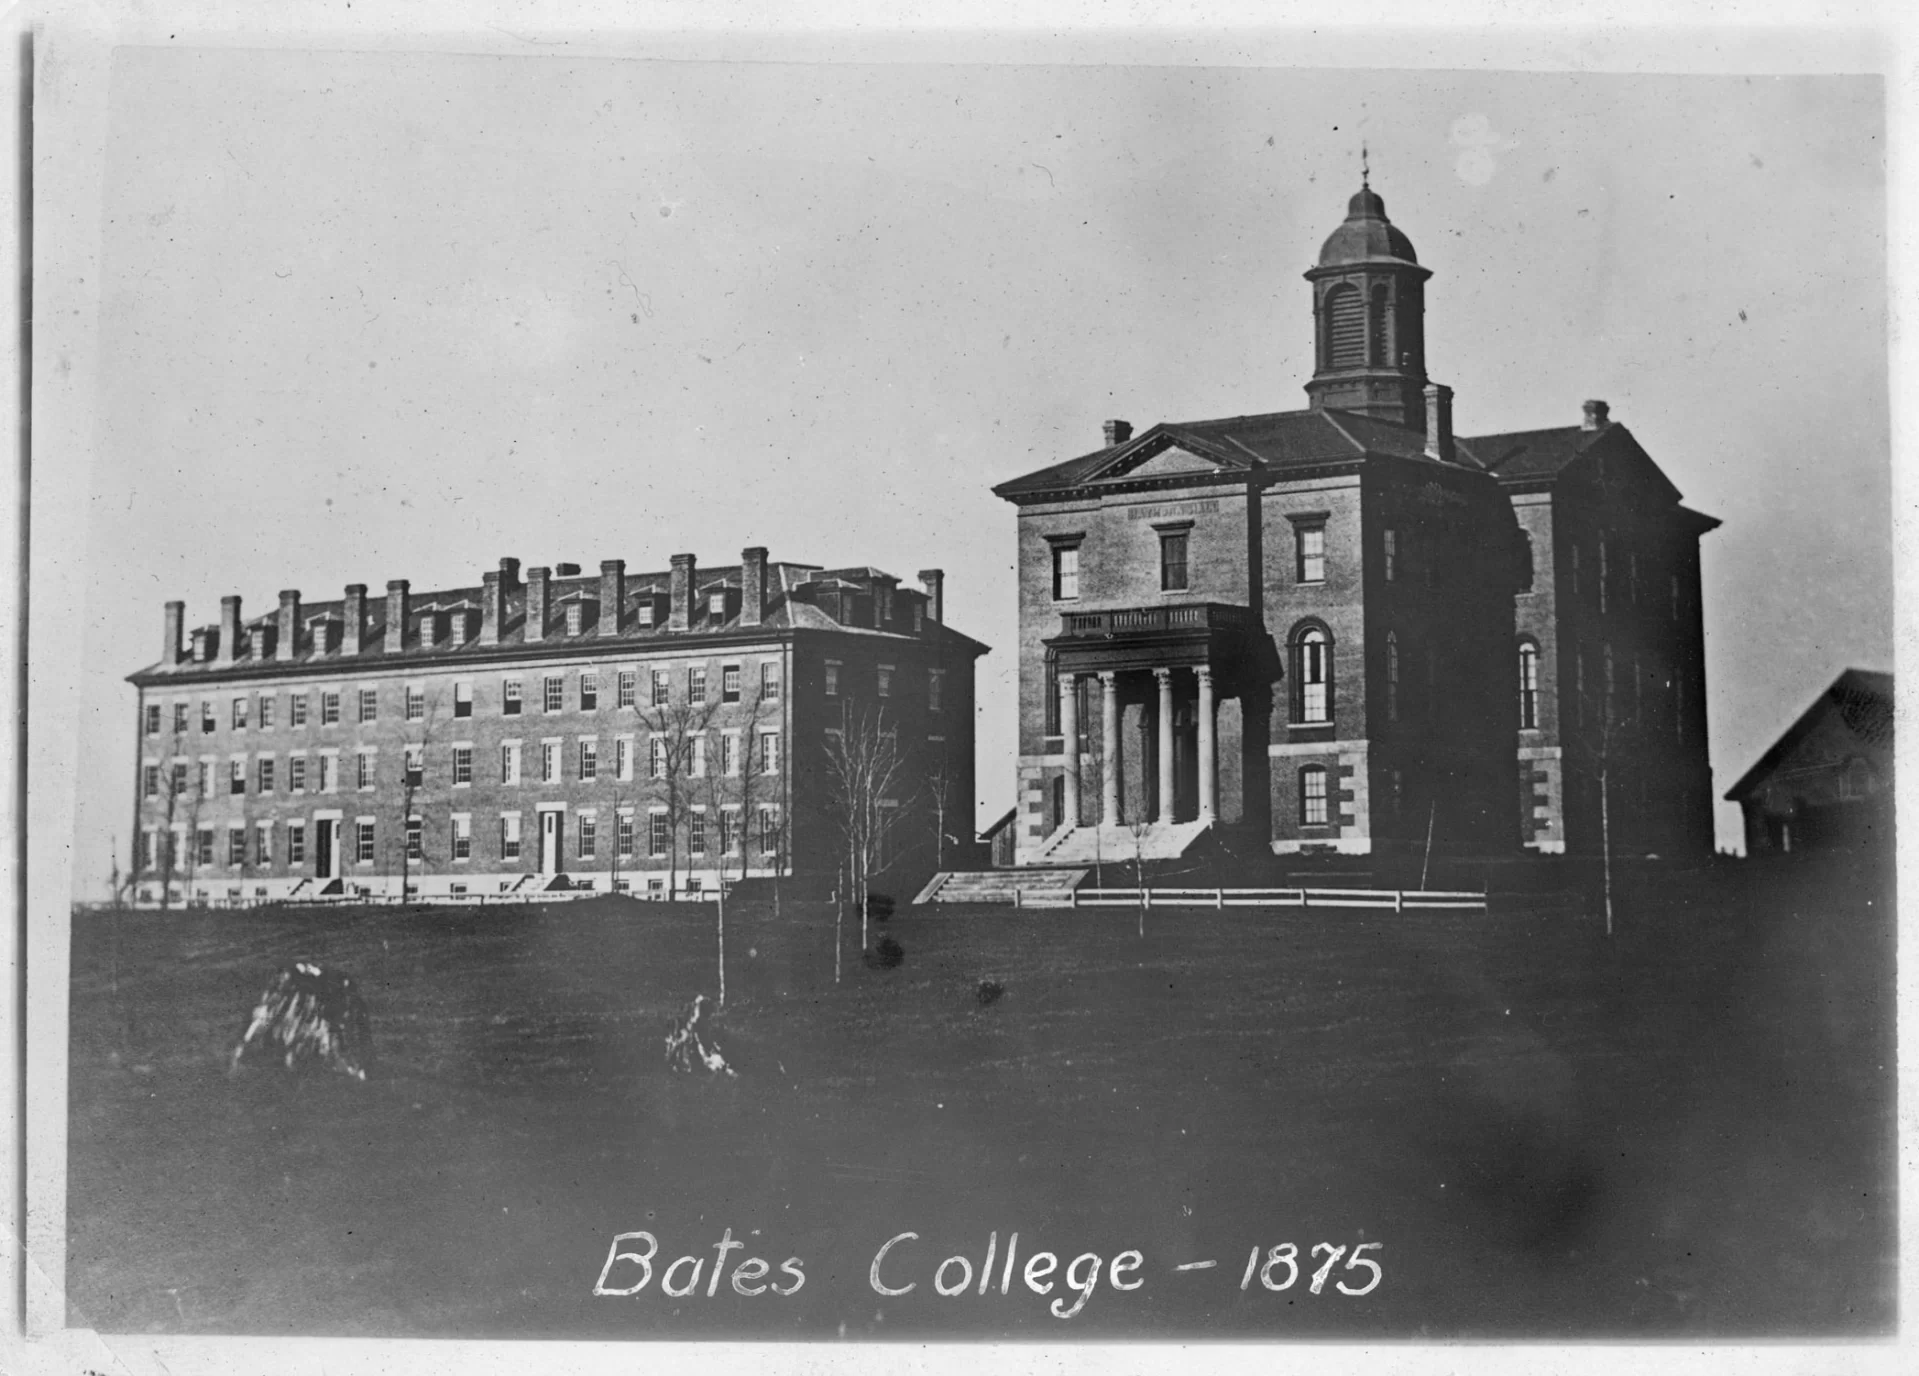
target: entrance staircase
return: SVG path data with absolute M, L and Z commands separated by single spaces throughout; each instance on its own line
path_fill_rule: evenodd
M 942 872 L 936 875 L 914 900 L 917 905 L 932 902 L 1013 905 L 1028 897 L 1037 902 L 1062 902 L 1087 875 L 1084 869 L 1043 869 L 1019 868 L 971 872 Z
M 1143 862 L 1179 859 L 1213 824 L 1209 821 L 1150 823 L 1137 837 L 1129 826 L 1088 826 L 1063 828 L 1050 837 L 1030 863 L 1037 865 L 1083 865 L 1129 863 L 1137 858 Z

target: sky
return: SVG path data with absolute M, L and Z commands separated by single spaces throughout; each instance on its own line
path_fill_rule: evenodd
M 98 387 L 87 520 L 76 894 L 99 895 L 131 815 L 134 692 L 123 677 L 158 658 L 164 601 L 184 598 L 190 625 L 214 622 L 228 592 L 257 616 L 287 587 L 318 601 L 350 584 L 468 585 L 499 560 L 663 568 L 676 551 L 716 564 L 761 544 L 778 560 L 946 571 L 948 620 L 995 649 L 979 664 L 979 822 L 1011 806 L 1014 777 L 1014 514 L 991 485 L 1098 446 L 1103 419 L 1184 420 L 1303 407 L 1313 344 L 1306 270 L 1358 184 L 1362 138 L 1376 189 L 1427 265 L 1427 361 L 1466 435 L 1578 422 L 1582 400 L 1603 397 L 1695 507 L 1726 522 L 1703 541 L 1710 737 L 1721 794 L 1844 666 L 1892 668 L 1892 594 L 1883 112 L 1877 78 L 1520 74 L 1124 66 L 712 63 L 445 54 L 121 47 L 114 56 L 103 197 Z M 1737 809 L 1721 805 L 1721 845 L 1737 838 Z

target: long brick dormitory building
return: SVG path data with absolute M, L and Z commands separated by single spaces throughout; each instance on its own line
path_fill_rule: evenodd
M 527 569 L 506 558 L 476 586 L 420 594 L 394 580 L 381 600 L 352 584 L 341 600 L 311 605 L 287 590 L 272 613 L 247 620 L 238 595 L 223 598 L 220 623 L 186 632 L 183 603 L 167 603 L 162 659 L 129 677 L 139 692 L 134 859 L 138 902 L 245 903 L 330 895 L 461 897 L 579 886 L 660 895 L 746 876 L 829 874 L 844 849 L 834 815 L 826 734 L 867 727 L 896 738 L 901 767 L 875 806 L 896 810 L 881 859 L 897 868 L 934 866 L 942 807 L 970 819 L 974 787 L 974 665 L 987 648 L 944 624 L 942 573 L 927 569 L 915 589 L 878 570 L 776 562 L 754 547 L 734 567 L 700 568 L 691 554 L 674 556 L 668 571 L 630 575 L 621 560 L 583 577 L 574 565 Z
M 1425 266 L 1364 184 L 1308 273 L 1317 344 L 1306 409 L 1134 428 L 1111 420 L 1097 449 L 995 487 L 1018 511 L 1020 741 L 1012 855 L 1022 865 L 1179 856 L 1208 832 L 1277 854 L 1513 853 L 1596 850 L 1604 831 L 1634 853 L 1710 851 L 1713 807 L 1707 751 L 1699 539 L 1719 523 L 1680 504 L 1678 491 L 1603 402 L 1588 401 L 1578 425 L 1467 438 L 1453 434 L 1451 390 L 1429 381 L 1424 345 Z

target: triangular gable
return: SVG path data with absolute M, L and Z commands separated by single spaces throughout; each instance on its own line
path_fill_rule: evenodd
M 1641 497 L 1654 505 L 1668 505 L 1679 501 L 1682 494 L 1624 426 L 1615 425 L 1599 440 L 1588 446 L 1563 472 L 1576 473 L 1584 481 L 1597 482 L 1616 492 Z
M 1173 445 L 1149 456 L 1136 466 L 1125 471 L 1125 476 L 1132 478 L 1147 478 L 1197 473 L 1214 473 L 1222 466 L 1217 462 L 1177 445 Z
M 1205 477 L 1224 471 L 1249 471 L 1254 465 L 1246 459 L 1216 451 L 1216 446 L 1196 436 L 1173 433 L 1159 426 L 1110 456 L 1105 462 L 1086 474 L 1082 482 L 1091 483 L 1172 477 Z

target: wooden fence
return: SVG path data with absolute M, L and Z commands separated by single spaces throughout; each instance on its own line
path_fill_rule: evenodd
M 1452 891 L 1291 888 L 1082 888 L 1063 894 L 1050 890 L 1043 895 L 1014 889 L 1015 907 L 1067 907 L 1185 908 L 1278 907 L 1333 909 L 1376 909 L 1396 912 L 1429 910 L 1482 911 L 1488 906 L 1485 892 Z

